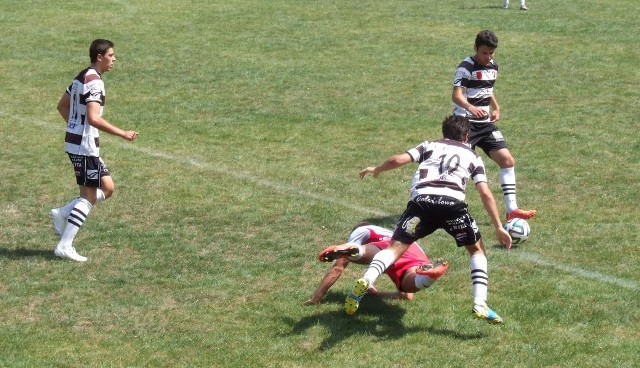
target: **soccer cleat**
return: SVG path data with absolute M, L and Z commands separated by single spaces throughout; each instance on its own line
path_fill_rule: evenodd
M 520 5 L 520 10 L 526 11 L 527 9 L 528 11 L 528 7 L 526 5 L 522 5 L 521 7 Z
M 472 312 L 477 319 L 483 319 L 490 323 L 495 324 L 499 324 L 503 323 L 503 319 L 494 311 L 486 305 L 479 305 L 477 304 L 473 306 Z
M 447 272 L 448 268 L 448 262 L 441 258 L 436 260 L 435 264 L 432 263 L 420 265 L 416 270 L 416 274 L 425 275 L 434 280 L 436 280 Z
M 68 259 L 79 262 L 83 262 L 87 261 L 88 258 L 80 255 L 76 252 L 75 248 L 71 246 L 67 247 L 57 247 L 54 251 L 55 256 Z
M 535 216 L 537 212 L 536 210 L 529 210 L 515 209 L 515 210 L 507 214 L 507 220 L 511 220 L 515 218 L 518 218 L 527 220 Z
M 342 256 L 358 256 L 359 250 L 357 246 L 352 244 L 346 244 L 344 245 L 334 245 L 327 248 L 319 253 L 318 259 L 323 262 L 331 262 Z
M 359 307 L 359 303 L 368 290 L 369 283 L 363 278 L 357 280 L 355 285 L 351 292 L 347 296 L 345 300 L 344 306 L 345 312 L 349 315 L 355 314 Z
M 507 0 L 505 0 L 503 4 L 503 9 L 508 9 L 509 7 L 509 1 Z
M 60 212 L 59 208 L 55 208 L 50 211 L 50 219 L 51 219 L 54 230 L 59 236 L 63 236 L 62 235 L 66 226 L 67 220 Z

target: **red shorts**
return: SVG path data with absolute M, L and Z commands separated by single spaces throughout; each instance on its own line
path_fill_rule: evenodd
M 404 273 L 411 267 L 418 266 L 425 263 L 432 263 L 427 256 L 419 246 L 418 244 L 412 243 L 402 256 L 393 264 L 387 268 L 385 272 L 399 291 L 403 291 L 401 286 Z M 384 240 L 382 241 L 369 243 L 380 249 L 386 249 L 390 244 L 391 240 Z

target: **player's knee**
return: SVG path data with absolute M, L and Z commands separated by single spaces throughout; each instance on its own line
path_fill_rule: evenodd
M 515 158 L 512 156 L 510 155 L 504 159 L 502 167 L 507 168 L 515 167 Z
M 104 193 L 105 199 L 106 199 L 112 196 L 115 190 L 114 186 L 109 188 L 106 188 L 102 189 Z

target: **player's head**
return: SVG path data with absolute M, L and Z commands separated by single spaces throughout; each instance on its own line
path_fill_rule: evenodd
M 114 42 L 104 39 L 96 39 L 91 43 L 89 51 L 91 63 L 96 63 L 98 60 L 98 55 L 102 55 L 102 56 L 106 55 L 109 50 L 114 48 Z
M 470 125 L 469 121 L 466 117 L 462 116 L 450 115 L 444 119 L 442 125 L 442 129 L 443 137 L 445 138 L 462 142 L 466 142 L 470 129 Z
M 486 46 L 487 47 L 495 50 L 498 46 L 498 39 L 496 35 L 490 30 L 483 30 L 477 34 L 475 41 L 475 48 L 477 49 L 482 46 Z
M 485 66 L 491 63 L 496 49 L 498 45 L 498 41 L 497 37 L 493 32 L 489 30 L 485 30 L 477 34 L 475 42 L 475 53 L 474 58 L 476 62 L 480 65 Z

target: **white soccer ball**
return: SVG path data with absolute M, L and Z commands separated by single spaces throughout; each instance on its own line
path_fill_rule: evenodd
M 504 226 L 505 230 L 508 232 L 512 239 L 512 244 L 518 244 L 522 243 L 527 240 L 530 234 L 531 230 L 529 225 L 527 221 L 523 219 L 516 218 L 508 221 Z

